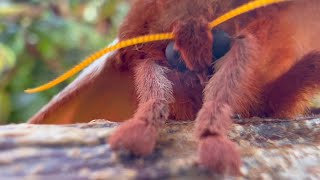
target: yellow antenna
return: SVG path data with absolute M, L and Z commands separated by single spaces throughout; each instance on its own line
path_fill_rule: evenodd
M 222 23 L 235 17 L 250 11 L 261 7 L 277 3 L 285 1 L 291 1 L 289 0 L 256 0 L 243 5 L 235 9 L 230 11 L 216 19 L 210 23 L 209 24 L 209 28 L 211 28 L 211 29 Z
M 77 73 L 107 53 L 113 51 L 126 47 L 138 44 L 142 44 L 143 43 L 156 41 L 169 39 L 173 39 L 173 34 L 171 33 L 165 33 L 163 34 L 155 34 L 143 36 L 138 37 L 122 41 L 114 45 L 105 48 L 91 55 L 84 60 L 73 68 L 68 71 L 57 78 L 43 85 L 36 88 L 30 89 L 25 90 L 26 93 L 34 93 L 43 91 L 51 88 L 64 81 Z
M 174 35 L 172 32 L 170 33 L 154 34 L 142 36 L 122 41 L 114 45 L 105 48 L 91 55 L 73 68 L 68 71 L 57 78 L 41 86 L 34 88 L 25 90 L 26 93 L 34 93 L 43 91 L 51 88 L 57 85 L 79 72 L 104 55 L 112 51 L 135 45 L 140 44 L 157 41 L 164 40 L 174 39 Z M 211 29 L 228 20 L 235 17 L 252 10 L 268 5 L 285 1 L 290 1 L 288 0 L 256 0 L 243 5 L 235 9 L 230 11 L 213 21 L 208 24 L 208 27 Z

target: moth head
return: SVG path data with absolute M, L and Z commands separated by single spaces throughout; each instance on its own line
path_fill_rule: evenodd
M 173 49 L 179 51 L 181 57 L 186 66 L 189 70 L 197 72 L 198 76 L 205 77 L 206 72 L 205 67 L 210 66 L 210 61 L 214 56 L 214 54 L 210 53 L 210 49 L 214 48 L 214 35 L 211 34 L 211 29 L 224 22 L 230 19 L 247 12 L 261 7 L 276 3 L 287 1 L 288 0 L 258 0 L 250 2 L 233 10 L 232 10 L 209 23 L 204 14 L 197 16 L 189 15 L 193 12 L 204 12 L 208 7 L 205 2 L 212 2 L 209 0 L 198 1 L 188 0 L 179 0 L 179 2 L 190 2 L 190 9 L 186 9 L 186 14 L 188 14 L 190 18 L 185 21 L 178 21 L 177 25 L 174 26 L 173 32 L 142 36 L 127 40 L 103 49 L 91 55 L 76 66 L 52 81 L 38 87 L 25 90 L 26 93 L 34 93 L 43 91 L 49 89 L 66 80 L 106 54 L 112 51 L 134 45 L 149 42 L 162 40 L 175 39 Z M 162 1 L 159 0 L 160 4 L 164 7 L 165 3 L 160 2 L 172 2 L 174 0 Z M 180 16 L 175 18 L 185 18 L 184 14 Z M 197 5 L 204 5 L 197 8 L 193 8 Z M 212 14 L 209 7 L 208 15 Z M 184 7 L 182 6 L 171 6 L 174 7 Z M 164 16 L 168 19 L 171 16 Z M 187 27 L 184 32 L 183 27 Z M 201 47 L 198 52 L 197 49 L 198 47 Z M 205 7 L 204 10 L 200 7 Z M 191 23 L 196 22 L 195 25 Z M 208 24 L 207 28 L 205 24 Z M 173 3 L 166 3 L 169 4 Z
M 213 64 L 227 53 L 231 49 L 232 40 L 231 36 L 226 32 L 221 29 L 214 29 L 210 31 L 211 36 L 207 37 L 213 39 L 208 42 L 212 44 L 206 44 L 207 47 L 203 48 L 210 48 L 210 53 L 206 50 L 202 52 L 207 54 L 201 56 L 201 49 L 201 44 L 196 47 L 197 43 L 188 42 L 190 43 L 186 46 L 176 46 L 176 42 L 173 41 L 168 44 L 166 48 L 166 57 L 170 66 L 175 69 L 179 70 L 180 72 L 184 72 L 188 69 L 192 71 L 205 71 L 206 68 L 212 68 Z M 189 53 L 195 53 L 195 55 Z M 193 63 L 189 61 L 194 61 Z

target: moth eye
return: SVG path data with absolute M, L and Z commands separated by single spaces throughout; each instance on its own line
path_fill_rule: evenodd
M 224 56 L 230 49 L 231 47 L 232 39 L 230 35 L 224 31 L 220 29 L 214 29 L 212 33 L 213 33 L 213 47 L 212 51 L 214 59 L 217 60 Z
M 176 69 L 177 69 L 182 72 L 186 71 L 187 69 L 181 57 L 180 52 L 174 49 L 174 42 L 171 42 L 167 45 L 165 53 L 170 66 Z

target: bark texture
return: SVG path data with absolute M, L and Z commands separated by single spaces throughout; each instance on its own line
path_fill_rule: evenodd
M 13 178 L 28 178 L 99 179 L 190 179 L 226 178 L 221 176 L 211 173 L 196 165 L 196 155 L 197 143 L 193 132 L 194 122 L 168 122 L 160 133 L 160 137 L 157 143 L 155 153 L 145 158 L 139 158 L 124 152 L 116 154 L 110 150 L 107 140 L 117 124 L 101 120 L 97 120 L 90 123 L 60 126 L 50 125 L 35 125 L 23 124 L 0 126 L 0 179 Z M 238 144 L 241 149 L 243 164 L 241 170 L 245 178 L 254 179 L 320 179 L 320 117 L 311 117 L 292 120 L 280 120 L 255 118 L 247 119 L 236 119 L 229 137 Z

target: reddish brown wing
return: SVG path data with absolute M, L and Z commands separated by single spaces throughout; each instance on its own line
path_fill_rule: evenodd
M 122 121 L 131 117 L 136 108 L 136 95 L 134 89 L 133 73 L 128 70 L 122 71 L 112 64 L 116 59 L 115 53 L 109 54 L 103 57 L 90 66 L 73 82 L 57 95 L 53 99 L 28 121 L 29 123 L 40 124 L 67 124 L 81 122 L 88 122 L 94 119 L 105 119 L 113 121 Z

